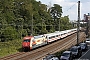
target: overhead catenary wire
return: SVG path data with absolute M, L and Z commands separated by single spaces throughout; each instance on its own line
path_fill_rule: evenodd
M 66 12 L 73 8 L 77 3 L 76 3 L 71 6 L 66 10 L 63 12 Z

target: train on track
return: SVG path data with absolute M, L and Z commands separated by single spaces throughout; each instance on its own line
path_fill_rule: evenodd
M 71 29 L 63 31 L 56 31 L 52 33 L 46 34 L 35 36 L 27 36 L 23 38 L 22 47 L 23 51 L 29 50 L 27 51 L 29 51 L 38 47 L 49 44 L 56 41 L 66 37 L 77 32 L 77 28 L 73 28 L 75 29 Z

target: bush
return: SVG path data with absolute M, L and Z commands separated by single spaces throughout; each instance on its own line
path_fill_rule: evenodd
M 8 55 L 13 54 L 17 52 L 18 52 L 22 51 L 20 50 L 22 46 L 21 43 L 22 45 L 22 40 L 11 40 L 13 41 L 4 42 L 0 42 L 0 52 L 3 52 L 1 53 L 0 53 L 0 57 L 2 57 Z

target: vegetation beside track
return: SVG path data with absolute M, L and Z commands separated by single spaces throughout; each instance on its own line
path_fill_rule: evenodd
M 3 57 L 8 55 L 13 54 L 17 52 L 21 52 L 23 50 L 21 49 L 22 45 L 21 47 L 22 40 L 18 39 L 20 40 L 16 40 L 5 42 L 0 42 L 0 57 Z

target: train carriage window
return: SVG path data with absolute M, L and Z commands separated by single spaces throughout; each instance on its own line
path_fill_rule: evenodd
M 66 34 L 65 32 L 64 34 Z
M 55 36 L 58 37 L 58 35 Z
M 65 34 L 60 34 L 63 35 Z
M 51 40 L 53 37 L 52 35 Z
M 48 38 L 51 39 L 51 37 Z
M 47 36 L 46 37 L 47 39 Z
M 52 36 L 52 38 L 55 38 L 55 36 Z
M 50 39 L 52 38 L 51 36 Z

